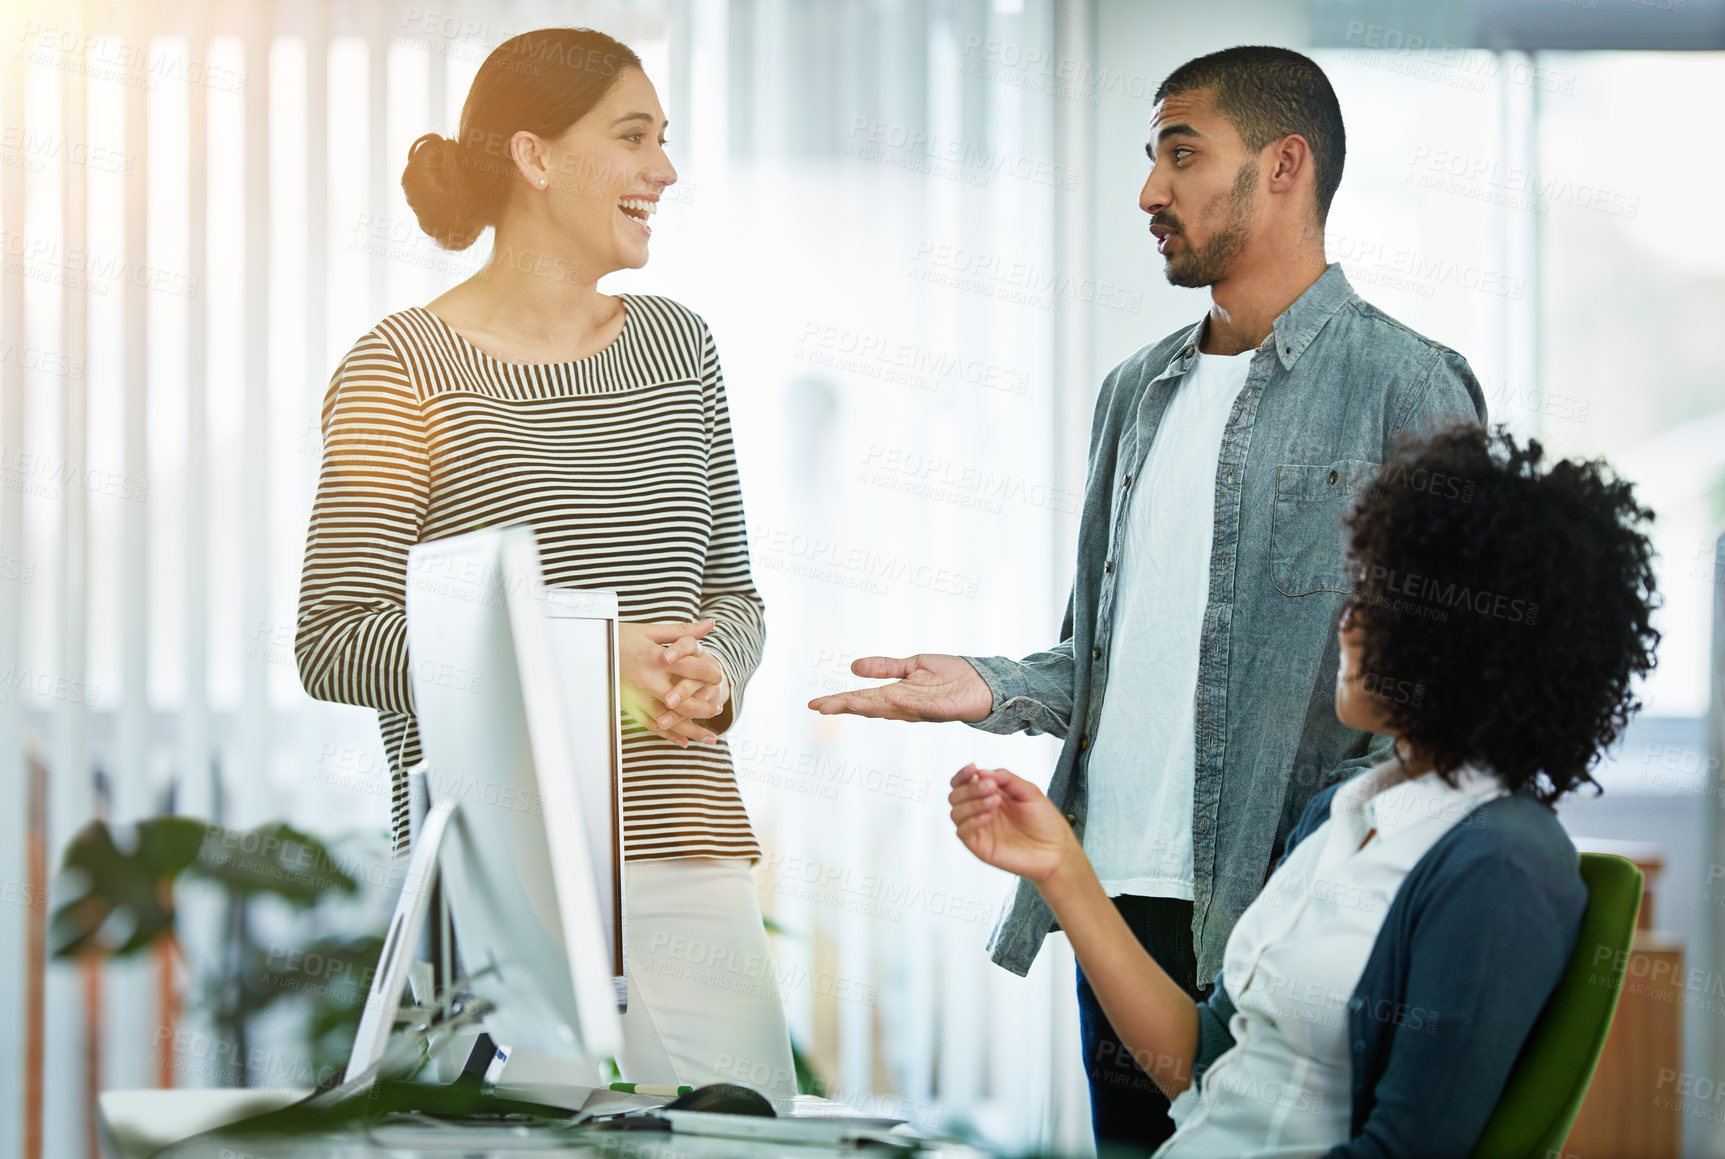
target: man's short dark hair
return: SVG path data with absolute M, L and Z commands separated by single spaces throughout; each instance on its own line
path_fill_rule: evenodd
M 1322 226 L 1341 178 L 1345 154 L 1345 135 L 1339 102 L 1326 76 L 1315 62 L 1299 53 L 1284 48 L 1265 46 L 1239 46 L 1198 57 L 1178 67 L 1163 81 L 1153 97 L 1158 104 L 1172 94 L 1210 89 L 1217 110 L 1233 124 L 1247 149 L 1255 153 L 1282 137 L 1297 133 L 1307 141 L 1313 159 L 1316 220 Z

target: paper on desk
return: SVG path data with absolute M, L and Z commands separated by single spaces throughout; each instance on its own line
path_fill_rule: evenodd
M 800 1118 L 820 1118 L 869 1119 L 890 1125 L 905 1122 L 903 1119 L 868 1114 L 847 1104 L 822 1097 L 800 1093 L 793 1096 L 775 1098 L 771 1100 L 777 1115 Z

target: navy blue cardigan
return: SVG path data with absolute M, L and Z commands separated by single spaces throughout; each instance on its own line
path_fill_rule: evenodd
M 1579 874 L 1577 851 L 1552 810 L 1525 791 L 1493 799 L 1469 813 L 1418 860 L 1397 892 L 1348 1006 L 1353 1083 L 1351 1141 L 1332 1149 L 1325 1159 L 1454 1158 L 1467 1155 L 1484 1129 L 1528 1033 L 1565 968 L 1578 936 L 1588 894 Z M 1199 1006 L 1200 1036 L 1193 1068 L 1194 1082 L 1233 1041 L 1228 1024 L 1234 1009 L 1218 970 L 1212 994 Z M 1336 785 L 1316 794 L 1287 840 L 1282 858 L 1328 819 Z

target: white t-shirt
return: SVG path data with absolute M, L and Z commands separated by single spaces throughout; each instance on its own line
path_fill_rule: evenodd
M 1195 772 L 1195 696 L 1202 623 L 1207 605 L 1217 466 L 1227 419 L 1246 378 L 1255 349 L 1235 355 L 1200 354 L 1172 394 L 1137 478 L 1132 480 L 1121 540 L 1112 553 L 1117 573 L 1116 604 L 1101 714 L 1087 764 L 1088 806 L 1083 845 L 1107 893 L 1194 899 L 1192 826 Z

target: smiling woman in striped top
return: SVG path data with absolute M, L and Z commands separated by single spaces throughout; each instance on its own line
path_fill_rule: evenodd
M 406 560 L 410 546 L 488 524 L 531 523 L 550 586 L 616 590 L 622 620 L 624 838 L 630 986 L 622 1069 L 634 1081 L 699 1084 L 731 1077 L 778 1095 L 795 1090 L 790 1047 L 751 871 L 759 856 L 724 740 L 764 645 L 764 604 L 752 584 L 726 394 L 712 336 L 700 316 L 663 297 L 598 292 L 602 275 L 647 263 L 651 216 L 677 175 L 665 152 L 665 116 L 636 54 L 591 29 L 547 29 L 511 38 L 492 52 L 474 79 L 456 140 L 429 133 L 414 142 L 401 183 L 422 228 L 447 249 L 465 249 L 487 225 L 496 230 L 489 264 L 427 305 L 391 313 L 357 341 L 334 373 L 322 408 L 323 457 L 306 546 L 295 644 L 302 680 L 313 697 L 377 708 L 393 779 L 392 830 L 397 850 L 406 848 L 405 770 L 420 759 L 405 633 Z M 671 953 L 695 943 L 749 967 L 741 977 L 714 979 Z

